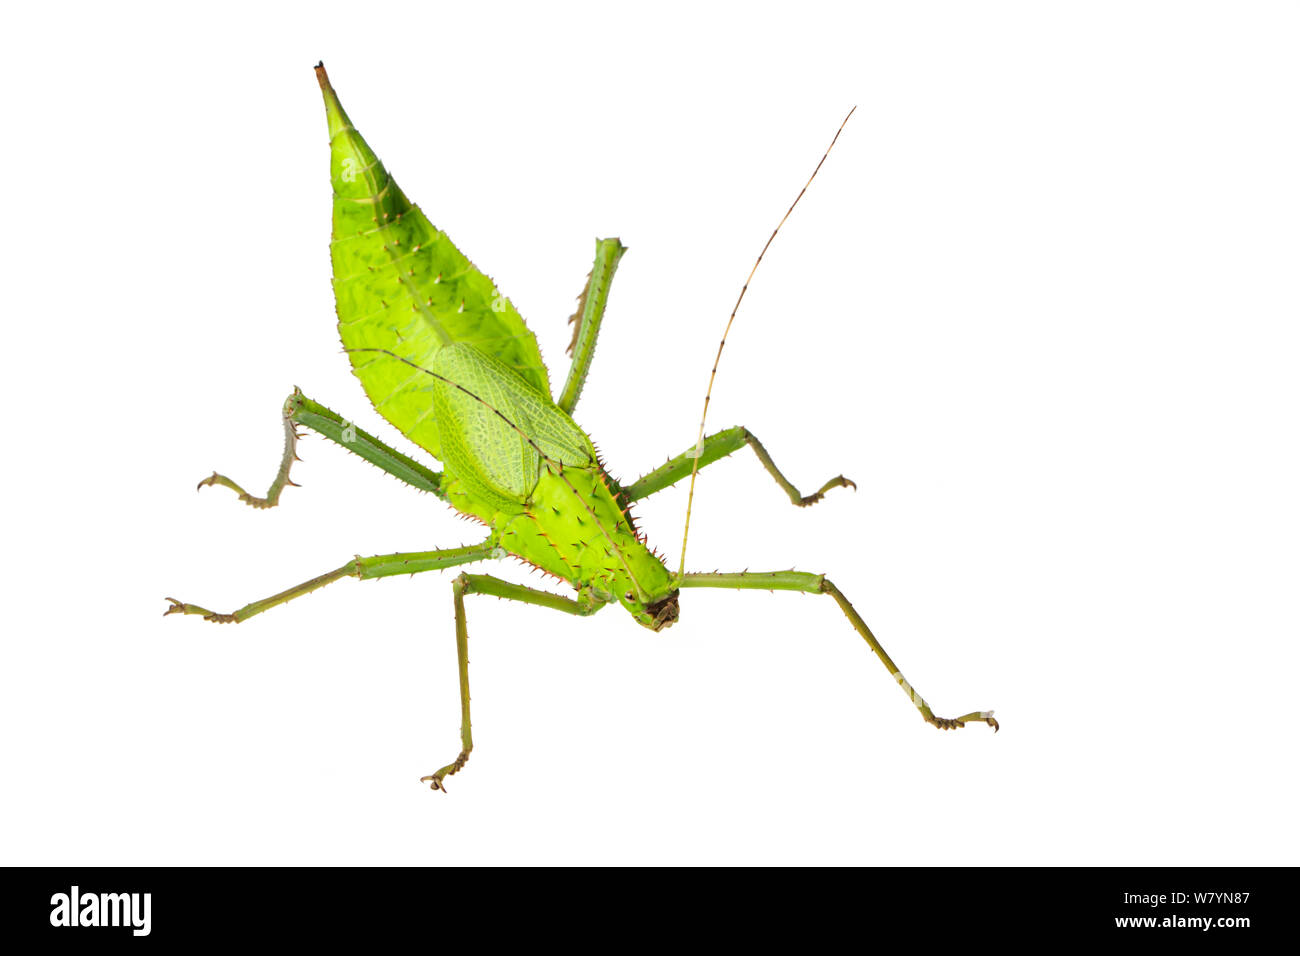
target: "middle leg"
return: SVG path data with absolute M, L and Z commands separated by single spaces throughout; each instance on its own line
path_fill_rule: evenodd
M 180 614 L 201 615 L 205 620 L 216 623 L 238 623 L 264 611 L 349 576 L 363 579 L 436 570 L 488 559 L 497 555 L 495 543 L 490 540 L 478 545 L 425 552 L 399 553 L 366 557 L 357 557 L 338 568 L 264 599 L 252 602 L 233 612 L 219 613 L 197 605 L 185 603 L 173 598 L 166 598 L 172 603 L 163 614 Z
M 473 747 L 471 727 L 467 620 L 464 605 L 464 596 L 468 594 L 484 594 L 550 608 L 578 616 L 591 615 L 604 606 L 604 602 L 598 599 L 589 591 L 581 591 L 576 600 L 549 592 L 512 583 L 490 575 L 461 573 L 453 583 L 456 637 L 462 715 L 461 728 L 461 751 L 453 762 L 422 778 L 420 782 L 429 782 L 431 789 L 446 792 L 444 778 L 456 773 L 466 765 Z

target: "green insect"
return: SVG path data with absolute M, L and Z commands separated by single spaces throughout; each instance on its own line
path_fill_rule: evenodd
M 444 466 L 440 473 L 387 445 L 295 389 L 282 408 L 286 450 L 266 497 L 256 497 L 216 472 L 199 484 L 228 486 L 253 508 L 273 508 L 287 484 L 301 425 L 336 442 L 409 485 L 431 493 L 487 527 L 487 537 L 476 546 L 361 557 L 325 574 L 227 614 L 171 599 L 165 614 L 196 614 L 217 623 L 239 622 L 347 576 L 364 579 L 442 569 L 513 555 L 571 585 L 577 594 L 567 597 L 509 582 L 491 575 L 462 573 L 452 582 L 462 710 L 461 751 L 453 761 L 421 779 L 437 790 L 466 764 L 472 750 L 465 596 L 492 595 L 585 617 L 616 602 L 654 632 L 677 622 L 681 588 L 789 590 L 830 595 L 928 722 L 945 730 L 980 721 L 999 728 L 990 710 L 943 719 L 913 690 L 844 594 L 824 575 L 801 572 L 688 573 L 684 571 L 686 535 L 676 573 L 652 551 L 630 514 L 633 503 L 690 476 L 692 492 L 696 471 L 748 445 L 796 506 L 814 505 L 832 488 L 857 486 L 839 475 L 806 497 L 784 477 L 758 439 L 742 426 L 705 436 L 704 415 L 693 447 L 629 485 L 608 476 L 590 440 L 571 417 L 589 369 L 615 271 L 625 250 L 618 239 L 598 240 L 593 267 L 575 313 L 569 376 L 555 401 L 536 340 L 510 302 L 406 197 L 346 115 L 322 66 L 316 66 L 330 132 L 333 221 L 331 252 L 339 331 L 354 372 L 380 415 Z

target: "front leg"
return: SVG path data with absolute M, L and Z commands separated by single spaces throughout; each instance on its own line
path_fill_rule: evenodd
M 690 476 L 695 458 L 699 458 L 699 470 L 747 445 L 751 447 L 765 468 L 796 506 L 806 507 L 820 501 L 827 492 L 836 487 L 856 487 L 855 483 L 842 475 L 830 479 L 815 493 L 805 496 L 783 475 L 756 436 L 744 427 L 735 427 L 714 434 L 705 438 L 701 448 L 691 448 L 623 489 L 629 501 L 639 500 Z
M 972 712 L 957 718 L 942 718 L 935 715 L 928 704 L 906 679 L 852 605 L 831 581 L 824 576 L 795 571 L 772 572 L 708 573 L 687 573 L 680 582 L 680 587 L 731 588 L 773 590 L 791 590 L 817 594 L 827 594 L 833 598 L 853 626 L 864 639 L 927 722 L 943 730 L 959 728 L 970 722 L 985 722 L 997 732 L 999 725 L 991 711 Z
M 454 761 L 431 774 L 421 778 L 421 782 L 429 782 L 431 789 L 446 792 L 444 778 L 453 775 L 466 765 L 473 747 L 471 727 L 467 620 L 464 605 L 464 596 L 468 594 L 484 594 L 550 608 L 578 616 L 590 615 L 604 606 L 604 602 L 598 599 L 589 591 L 580 591 L 578 600 L 512 583 L 490 575 L 462 573 L 453 581 L 456 639 L 462 715 L 461 728 L 462 749 Z

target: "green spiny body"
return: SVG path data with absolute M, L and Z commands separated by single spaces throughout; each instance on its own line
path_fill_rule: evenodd
M 639 537 L 618 484 L 606 475 L 590 439 L 551 398 L 548 376 L 535 339 L 511 303 L 404 194 L 348 118 L 324 73 L 319 71 L 329 124 L 333 197 L 332 265 L 340 334 L 354 370 L 379 414 L 445 465 L 439 492 L 457 511 L 486 523 L 496 546 L 577 587 L 590 602 L 621 601 L 642 623 L 657 629 L 677 619 L 676 593 L 668 570 Z

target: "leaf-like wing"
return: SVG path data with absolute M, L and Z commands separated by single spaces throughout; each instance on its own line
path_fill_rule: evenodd
M 587 467 L 595 465 L 595 453 L 587 437 L 568 415 L 499 360 L 475 348 L 456 343 L 439 351 L 433 369 L 433 400 L 441 430 L 443 458 L 448 474 L 473 484 L 478 498 L 510 513 L 529 498 L 537 484 L 542 463 L 538 451 L 556 465 Z
M 379 413 L 417 444 L 442 459 L 437 422 L 432 406 L 430 377 L 419 370 L 433 367 L 438 351 L 453 343 L 470 344 L 510 367 L 543 395 L 551 395 L 547 373 L 534 336 L 510 302 L 404 194 L 348 119 L 321 65 L 316 70 L 324 96 L 330 136 L 333 219 L 331 254 L 340 335 L 347 349 L 386 349 L 402 359 L 375 352 L 352 352 L 352 367 Z

